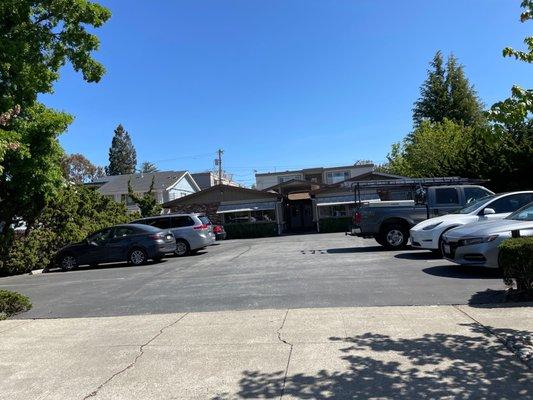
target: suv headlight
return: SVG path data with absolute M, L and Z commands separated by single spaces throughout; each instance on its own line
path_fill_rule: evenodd
M 435 223 L 427 226 L 422 229 L 424 230 L 431 230 L 442 224 L 442 222 L 437 222 L 439 223 Z
M 498 235 L 489 235 L 491 236 L 479 237 L 478 237 L 463 239 L 459 241 L 459 245 L 464 246 L 477 244 L 490 242 L 493 241 L 498 238 Z

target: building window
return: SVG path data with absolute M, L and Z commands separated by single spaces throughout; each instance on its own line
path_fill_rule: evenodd
M 326 181 L 328 184 L 332 184 L 344 181 L 350 178 L 350 172 L 348 171 L 332 171 L 326 173 Z
M 278 176 L 278 183 L 283 183 L 292 180 L 297 180 L 301 179 L 301 176 L 299 175 L 288 175 L 286 176 Z

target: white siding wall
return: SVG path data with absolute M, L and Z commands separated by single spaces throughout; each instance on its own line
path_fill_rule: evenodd
M 281 173 L 277 174 L 272 174 L 260 176 L 256 176 L 256 190 L 262 190 L 275 185 L 279 184 L 279 178 L 283 178 L 284 180 L 299 179 L 303 179 L 302 174 L 298 173 Z
M 183 197 L 190 194 L 195 193 L 197 190 L 194 188 L 186 177 L 184 177 L 172 188 L 168 192 L 164 193 L 162 202 L 166 202 L 172 200 Z

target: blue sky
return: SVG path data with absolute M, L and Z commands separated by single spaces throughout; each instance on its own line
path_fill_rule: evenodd
M 507 97 L 513 84 L 533 87 L 532 66 L 501 57 L 501 49 L 508 45 L 521 48 L 523 38 L 531 33 L 531 25 L 519 23 L 520 0 L 375 1 L 371 0 L 234 0 L 146 1 L 101 0 L 113 13 L 111 20 L 97 32 L 101 40 L 101 49 L 94 56 L 106 66 L 107 73 L 99 84 L 88 84 L 67 65 L 53 95 L 40 96 L 47 105 L 70 112 L 77 119 L 60 141 L 68 153 L 81 152 L 96 164 L 105 165 L 114 128 L 121 122 L 130 133 L 140 161 L 153 161 L 161 170 L 186 169 L 193 172 L 211 169 L 217 148 L 223 148 L 225 168 L 244 184 L 253 184 L 253 170 L 262 172 L 295 168 L 351 164 L 360 158 L 383 162 L 392 143 L 400 140 L 412 129 L 411 110 L 435 51 L 453 52 L 465 66 L 466 73 L 486 106 Z

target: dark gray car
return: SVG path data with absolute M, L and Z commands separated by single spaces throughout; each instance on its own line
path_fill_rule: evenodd
M 60 250 L 56 256 L 56 265 L 66 271 L 71 270 L 80 265 L 95 265 L 102 263 L 127 261 L 134 265 L 141 265 L 151 258 L 155 261 L 160 261 L 166 253 L 173 253 L 176 248 L 176 240 L 170 231 L 165 231 L 155 227 L 138 224 L 124 224 L 103 229 L 90 235 L 83 241 L 66 246 Z

